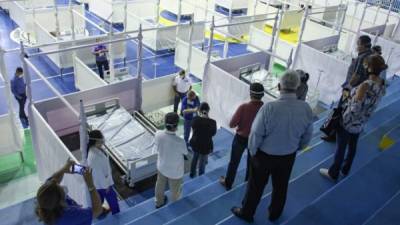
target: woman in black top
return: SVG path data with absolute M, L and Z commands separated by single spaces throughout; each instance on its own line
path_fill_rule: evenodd
M 210 110 L 208 103 L 204 102 L 200 104 L 199 109 L 198 116 L 193 119 L 192 124 L 193 133 L 192 137 L 190 141 L 190 145 L 193 149 L 194 153 L 191 165 L 190 177 L 192 178 L 196 176 L 197 172 L 197 164 L 199 168 L 199 175 L 204 174 L 205 168 L 207 161 L 208 156 L 213 150 L 213 142 L 212 137 L 215 136 L 217 129 L 215 120 L 209 118 L 208 114 Z

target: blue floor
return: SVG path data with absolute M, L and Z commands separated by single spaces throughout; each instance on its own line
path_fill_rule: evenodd
M 300 224 L 317 225 L 321 224 L 328 225 L 346 224 L 347 225 L 357 225 L 361 224 L 378 210 L 400 190 L 400 184 L 399 180 L 400 174 L 400 145 L 398 144 L 391 149 L 381 154 L 355 173 L 324 195 L 317 199 L 306 208 L 299 214 L 290 220 L 286 225 L 296 225 Z M 339 216 L 332 212 L 341 212 Z

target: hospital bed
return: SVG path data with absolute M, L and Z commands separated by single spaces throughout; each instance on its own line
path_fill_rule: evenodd
M 85 106 L 85 112 L 89 129 L 97 129 L 101 130 L 105 138 L 105 148 L 109 156 L 123 172 L 126 175 L 125 180 L 132 188 L 136 182 L 147 178 L 156 174 L 157 153 L 154 148 L 154 135 L 157 129 L 151 121 L 138 112 L 134 112 L 133 117 L 129 112 L 119 105 L 119 99 L 112 99 L 95 104 Z

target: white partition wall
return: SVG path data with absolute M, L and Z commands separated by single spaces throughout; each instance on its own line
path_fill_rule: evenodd
M 144 112 L 148 112 L 156 110 L 173 104 L 175 94 L 174 93 L 172 87 L 173 81 L 176 75 L 171 75 L 149 80 L 143 81 L 143 87 L 142 94 L 143 100 L 142 109 Z M 154 97 L 155 93 L 158 93 L 157 97 Z
M 4 106 L 7 108 L 7 113 L 0 116 L 0 156 L 12 153 L 20 152 L 22 157 L 23 145 L 23 141 L 22 139 L 23 135 L 23 131 L 21 126 L 17 122 L 17 115 L 14 110 L 13 99 L 11 91 L 11 83 L 7 71 L 3 48 L 2 50 L 0 46 L 0 80 L 3 80 L 3 89 L 5 98 Z
M 249 39 L 249 44 L 263 50 L 269 50 L 271 45 L 272 35 L 263 31 L 263 30 L 256 27 L 257 26 L 253 26 L 250 28 Z M 290 55 L 292 50 L 294 50 L 297 45 L 298 44 L 292 43 L 290 43 L 284 40 L 280 39 L 278 39 L 276 46 L 276 54 L 280 57 L 286 59 L 288 59 Z M 250 50 L 254 50 L 254 47 L 248 46 L 249 51 Z M 276 60 L 279 61 L 281 60 Z M 280 62 L 283 63 L 285 62 Z
M 128 13 L 132 13 L 136 15 L 145 19 L 151 19 L 155 18 L 156 14 L 155 8 L 157 1 L 155 0 L 138 0 L 134 1 L 130 0 L 127 1 L 123 0 L 88 0 L 89 6 L 89 10 L 104 20 L 111 23 L 124 23 L 126 14 L 125 9 L 125 3 L 126 7 Z
M 34 146 L 38 146 L 35 151 L 37 169 L 40 180 L 44 182 L 47 179 L 55 172 L 61 168 L 69 158 L 77 162 L 78 161 L 60 139 L 44 119 L 38 110 L 34 106 L 32 110 L 33 113 L 30 118 L 35 126 L 31 127 L 31 132 L 36 134 L 33 137 Z M 62 185 L 67 187 L 68 191 L 68 195 L 78 202 L 80 204 L 87 207 L 90 206 L 88 200 L 88 191 L 82 176 L 76 174 L 72 175 L 69 174 L 64 176 Z
M 350 65 L 350 61 L 344 60 L 336 56 L 327 54 L 323 52 L 324 48 L 331 46 L 338 46 L 338 36 L 329 38 L 303 43 L 298 50 L 298 57 L 294 65 L 294 69 L 301 69 L 308 72 L 310 74 L 309 85 L 309 90 L 317 90 L 320 95 L 320 101 L 329 106 L 334 102 L 338 101 L 340 97 L 342 88 L 341 86 L 346 79 L 348 67 Z
M 174 49 L 176 45 L 177 32 L 175 26 L 165 27 L 160 27 L 156 24 L 144 21 L 135 17 L 130 17 L 130 20 L 128 20 L 128 30 L 138 30 L 141 23 L 143 29 L 158 28 L 153 30 L 143 32 L 143 44 L 154 51 L 158 51 L 170 49 Z M 193 32 L 192 43 L 196 44 L 204 42 L 204 38 L 205 22 L 197 22 L 193 24 Z M 183 40 L 188 41 L 189 34 L 190 28 L 189 23 L 184 25 L 180 26 L 179 30 L 178 37 Z
M 23 146 L 22 143 L 22 138 L 23 132 L 15 123 L 15 116 L 16 115 L 8 113 L 0 116 L 0 133 L 3 135 L 0 135 L 0 156 L 18 152 L 22 151 Z
M 244 102 L 249 101 L 249 84 L 239 79 L 239 72 L 240 68 L 256 63 L 260 63 L 264 66 L 266 62 L 269 62 L 269 57 L 266 53 L 260 52 L 237 57 L 221 60 L 211 63 L 206 72 L 203 82 L 203 99 L 210 104 L 210 117 L 215 119 L 219 126 L 229 129 L 229 122 L 237 107 Z M 266 102 L 274 100 L 271 96 L 265 95 L 263 101 Z
M 190 73 L 202 80 L 203 78 L 204 73 L 205 65 L 207 61 L 207 53 L 198 48 L 194 47 L 192 47 L 191 53 L 190 68 L 188 64 L 189 53 L 190 49 L 189 48 L 189 43 L 179 39 L 177 39 L 176 43 L 175 54 L 174 63 L 179 67 L 185 69 L 189 69 Z M 213 61 L 216 59 L 212 56 L 211 61 Z
M 56 17 L 54 8 L 43 10 L 39 10 L 35 12 L 34 20 L 38 23 L 45 27 L 47 31 L 52 32 L 56 32 L 56 28 L 57 22 L 56 24 L 57 17 L 58 19 L 59 29 L 62 34 L 67 32 L 72 34 L 71 27 L 72 27 L 71 12 L 69 7 L 58 7 L 57 12 L 58 16 Z M 85 26 L 86 26 L 84 18 L 80 16 L 73 12 L 74 18 L 74 25 L 76 33 L 84 33 Z M 84 11 L 81 5 L 77 5 L 72 6 L 72 10 L 84 16 Z
M 74 77 L 75 87 L 81 91 L 82 91 L 99 87 L 106 85 L 107 83 L 98 76 L 100 75 L 97 74 L 90 68 L 81 60 L 77 57 L 74 57 Z

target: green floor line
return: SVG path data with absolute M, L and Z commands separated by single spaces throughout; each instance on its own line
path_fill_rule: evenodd
M 25 129 L 24 133 L 23 156 L 25 161 L 23 163 L 19 153 L 12 154 L 0 157 L 0 184 L 6 183 L 16 179 L 36 173 L 37 169 L 36 168 L 36 163 L 34 154 L 33 150 L 31 134 L 29 129 Z

